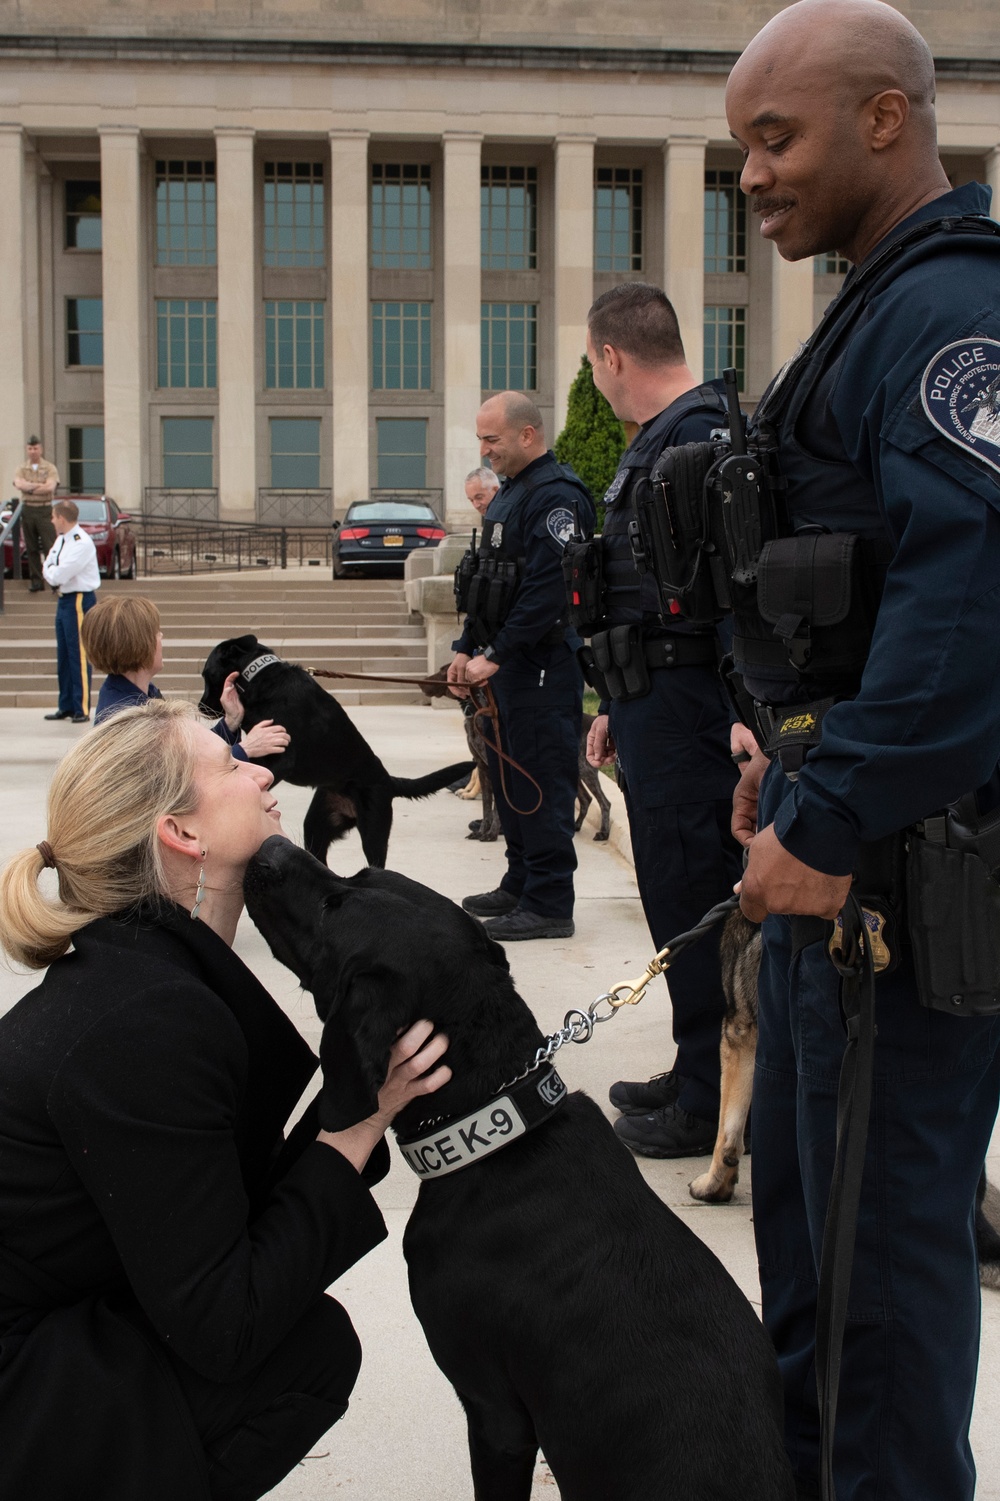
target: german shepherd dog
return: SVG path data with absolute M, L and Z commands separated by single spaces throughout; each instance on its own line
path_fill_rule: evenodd
M 737 910 L 725 921 L 720 946 L 722 981 L 726 1005 L 720 1050 L 721 1063 L 720 1116 L 718 1133 L 709 1169 L 689 1184 L 690 1195 L 699 1200 L 719 1203 L 731 1201 L 738 1178 L 744 1139 L 744 1129 L 751 1102 L 758 1015 L 757 983 L 762 944 L 761 929 Z M 975 1227 L 982 1286 L 1000 1289 L 1000 1194 L 988 1184 L 984 1167 L 976 1194 Z
M 579 1091 L 566 1096 L 545 1065 L 536 1071 L 534 1091 L 552 1106 L 540 1123 L 446 1176 L 423 1180 L 403 1239 L 412 1301 L 433 1355 L 465 1406 L 476 1501 L 528 1501 L 537 1451 L 541 1447 L 564 1501 L 791 1501 L 795 1490 L 782 1439 L 782 1401 L 774 1352 L 751 1306 L 713 1254 L 652 1191 L 596 1104 Z M 505 953 L 482 924 L 440 895 L 395 873 L 370 868 L 345 881 L 277 835 L 267 839 L 247 869 L 245 890 L 249 912 L 274 953 L 312 993 L 323 1025 L 320 1123 L 335 1131 L 372 1113 L 397 1032 L 424 1016 L 448 1036 L 452 1079 L 441 1090 L 406 1107 L 393 1126 L 404 1139 L 464 1126 L 463 1140 L 489 1142 L 481 1133 L 510 1128 L 510 1113 L 495 1108 L 544 1043 L 540 1028 L 512 984 Z M 452 1150 L 441 1135 L 441 1158 Z
M 472 770 L 472 762 L 456 763 L 418 779 L 392 777 L 338 702 L 302 667 L 278 659 L 237 684 L 245 708 L 243 724 L 248 730 L 264 719 L 271 719 L 287 728 L 291 742 L 284 752 L 260 760 L 280 780 L 317 789 L 304 821 L 304 844 L 317 859 L 325 861 L 329 845 L 357 826 L 367 864 L 382 867 L 386 863 L 394 797 L 421 798 L 441 790 Z M 246 669 L 260 657 L 277 655 L 250 634 L 220 642 L 208 656 L 203 671 L 205 690 L 200 706 L 204 712 L 221 714 L 221 693 L 229 673 Z

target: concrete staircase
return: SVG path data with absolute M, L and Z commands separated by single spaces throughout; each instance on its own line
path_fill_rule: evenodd
M 305 567 L 250 573 L 148 578 L 130 582 L 104 581 L 98 598 L 117 592 L 137 592 L 154 600 L 161 614 L 164 637 L 164 668 L 155 681 L 163 693 L 197 700 L 202 690 L 201 669 L 208 652 L 220 640 L 251 632 L 276 653 L 305 666 L 409 676 L 426 673 L 426 639 L 423 623 L 411 624 L 402 581 L 374 579 L 332 581 L 326 573 Z M 0 707 L 54 708 L 57 701 L 56 655 L 54 627 L 55 596 L 49 591 L 29 595 L 27 581 L 5 581 L 5 614 L 0 615 Z M 344 704 L 414 703 L 423 701 L 419 690 L 400 685 L 321 681 Z

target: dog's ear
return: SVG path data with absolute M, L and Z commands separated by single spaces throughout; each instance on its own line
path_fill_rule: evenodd
M 377 1087 L 373 1087 L 362 1069 L 355 1043 L 339 1016 L 331 1015 L 324 1025 L 320 1048 L 323 1082 L 318 1111 L 320 1125 L 324 1130 L 333 1131 L 345 1130 L 372 1115 L 377 1109 Z
M 226 644 L 241 651 L 249 651 L 258 645 L 258 638 L 253 634 L 248 634 L 235 638 Z
M 340 978 L 326 1010 L 320 1052 L 323 1076 L 320 1116 L 324 1129 L 343 1129 L 373 1114 L 378 1109 L 378 1092 L 387 1077 L 389 1054 L 398 1034 L 411 1020 L 405 1009 L 405 985 L 401 985 L 399 976 L 387 972 L 347 970 Z M 325 900 L 337 900 L 337 892 L 330 892 Z M 333 1126 L 326 1123 L 332 1119 L 339 1123 Z

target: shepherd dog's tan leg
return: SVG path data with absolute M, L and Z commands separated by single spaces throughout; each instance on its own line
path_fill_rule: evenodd
M 751 1102 L 756 1041 L 756 1022 L 739 1016 L 725 1023 L 720 1047 L 721 1063 L 721 1096 L 719 1129 L 709 1169 L 689 1184 L 689 1191 L 694 1198 L 710 1202 L 729 1202 L 739 1177 L 739 1165 L 743 1150 L 744 1129 Z

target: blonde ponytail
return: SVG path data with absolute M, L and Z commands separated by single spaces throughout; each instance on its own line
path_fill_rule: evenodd
M 49 793 L 47 840 L 58 877 L 58 901 L 45 897 L 38 881 L 47 861 L 36 846 L 10 858 L 0 875 L 0 944 L 13 959 L 33 969 L 44 968 L 67 951 L 73 934 L 95 918 L 120 911 L 166 891 L 156 831 L 157 818 L 166 813 L 190 814 L 198 803 L 194 779 L 193 708 L 184 702 L 153 700 L 142 707 L 119 712 L 82 739 L 63 759 L 56 771 Z

